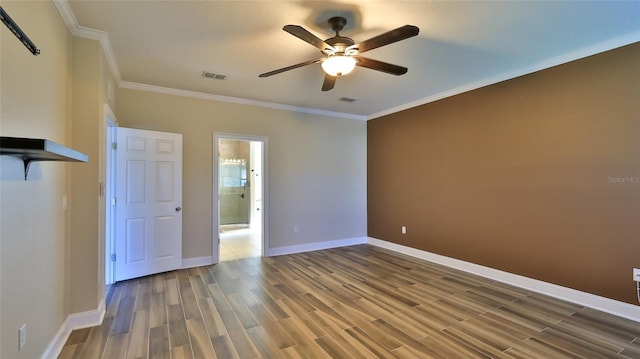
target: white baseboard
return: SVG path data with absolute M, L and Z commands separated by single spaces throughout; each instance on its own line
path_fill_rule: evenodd
M 79 329 L 100 325 L 103 321 L 106 310 L 104 299 L 97 309 L 69 315 L 61 326 L 41 357 L 42 359 L 57 358 L 72 331 Z M 182 260 L 182 269 L 213 264 L 213 256 L 200 257 L 188 258 Z
M 41 357 L 43 359 L 53 359 L 58 357 L 71 332 L 68 328 L 67 323 L 69 318 L 67 318 L 60 328 L 52 340 L 47 347 L 45 351 Z
M 69 315 L 63 323 L 41 357 L 43 359 L 54 359 L 58 357 L 71 332 L 75 330 L 100 325 L 103 321 L 106 310 L 104 299 L 102 300 L 97 309 Z
M 182 261 L 182 269 L 197 267 L 201 266 L 212 265 L 213 263 L 213 256 L 204 256 L 202 257 L 183 258 Z
M 367 243 L 414 257 L 464 271 L 536 292 L 605 312 L 621 317 L 640 322 L 640 306 L 630 304 L 573 289 L 550 283 L 526 277 L 464 261 L 378 239 L 369 237 Z
M 630 304 L 584 292 L 542 281 L 448 257 L 370 237 L 357 237 L 325 242 L 318 242 L 291 246 L 272 248 L 265 251 L 265 256 L 275 256 L 348 246 L 368 243 L 380 247 L 421 259 L 453 268 L 554 297 L 635 321 L 640 322 L 640 306 Z M 57 358 L 68 338 L 72 330 L 95 326 L 101 324 L 105 314 L 105 304 L 103 299 L 99 305 L 98 309 L 69 315 L 56 334 L 42 355 L 42 359 Z M 182 259 L 182 268 L 188 268 L 213 264 L 213 256 L 206 256 Z
M 283 247 L 271 248 L 265 250 L 265 256 L 276 256 L 320 250 L 334 248 L 367 243 L 368 239 L 367 237 L 357 237 L 353 238 L 349 238 L 323 242 L 317 242 Z

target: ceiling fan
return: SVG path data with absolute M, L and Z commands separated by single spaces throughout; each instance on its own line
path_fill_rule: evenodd
M 347 22 L 344 17 L 332 17 L 328 21 L 336 35 L 324 41 L 299 25 L 285 25 L 283 30 L 320 49 L 322 57 L 261 74 L 258 77 L 267 77 L 304 66 L 320 62 L 325 73 L 322 91 L 327 91 L 333 88 L 337 78 L 350 73 L 356 65 L 398 76 L 406 73 L 408 69 L 404 67 L 364 57 L 358 54 L 418 35 L 419 28 L 412 25 L 406 25 L 387 32 L 356 44 L 352 38 L 341 36 L 339 32 L 343 29 Z

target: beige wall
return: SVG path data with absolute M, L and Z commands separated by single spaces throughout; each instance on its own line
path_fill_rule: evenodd
M 39 56 L 32 56 L 12 34 L 2 27 L 2 101 L 0 129 L 3 136 L 46 138 L 89 154 L 89 163 L 42 162 L 33 164 L 28 181 L 23 181 L 22 162 L 16 158 L 5 156 L 0 157 L 1 172 L 0 197 L 1 245 L 1 341 L 0 358 L 40 358 L 69 314 L 96 310 L 104 297 L 104 273 L 103 269 L 104 243 L 101 227 L 103 199 L 99 197 L 98 186 L 102 175 L 100 149 L 103 130 L 103 104 L 107 102 L 107 83 L 115 83 L 98 41 L 72 37 L 54 4 L 49 1 L 26 2 L 4 1 L 2 6 L 42 50 Z M 17 352 L 17 331 L 22 322 L 27 324 L 27 346 Z M 61 209 L 64 195 L 68 198 L 67 211 Z
M 212 252 L 212 219 L 215 214 L 212 209 L 212 178 L 213 174 L 212 133 L 217 132 L 254 135 L 268 137 L 269 204 L 270 248 L 366 236 L 366 122 L 326 117 L 251 106 L 205 100 L 121 88 L 118 92 L 118 106 L 116 114 L 121 126 L 183 134 L 183 258 L 210 256 Z M 293 225 L 300 225 L 300 232 L 293 233 Z
M 637 305 L 635 282 L 631 281 L 632 267 L 639 267 L 640 205 L 640 43 L 629 46 L 380 118 L 368 122 L 368 216 L 370 236 Z M 408 234 L 401 235 L 401 225 L 408 226 Z
M 72 88 L 73 100 L 72 142 L 74 148 L 89 155 L 89 162 L 81 166 L 72 166 L 70 183 L 72 190 L 70 200 L 71 205 L 70 268 L 70 311 L 74 313 L 97 309 L 101 297 L 99 290 L 105 288 L 100 283 L 99 264 L 101 249 L 99 223 L 101 213 L 99 205 L 99 175 L 101 171 L 99 147 L 103 112 L 103 91 L 101 87 L 102 67 L 102 51 L 99 41 L 73 37 L 73 84 Z
M 125 89 L 118 89 L 118 109 L 111 105 L 123 126 L 184 134 L 184 258 L 212 255 L 212 132 L 220 132 L 266 136 L 269 140 L 270 248 L 366 236 L 367 227 L 367 169 L 369 165 L 369 235 L 621 300 L 634 303 L 630 267 L 640 267 L 636 253 L 640 196 L 637 182 L 610 183 L 608 177 L 640 177 L 637 140 L 640 136 L 637 80 L 640 49 L 636 45 L 375 120 L 370 123 Z M 22 162 L 12 157 L 0 156 L 0 358 L 35 358 L 41 355 L 69 314 L 96 309 L 104 296 L 102 259 L 104 247 L 101 224 L 103 201 L 97 189 L 103 175 L 99 149 L 103 136 L 103 103 L 107 102 L 107 84 L 114 83 L 98 41 L 72 38 L 52 2 L 2 1 L 3 8 L 17 21 L 42 50 L 42 55 L 32 56 L 5 28 L 1 28 L 0 129 L 1 135 L 47 138 L 87 153 L 91 158 L 87 164 L 46 162 L 33 164 L 28 182 L 23 180 Z M 17 352 L 17 329 L 26 322 L 29 341 L 23 351 Z M 399 225 L 409 225 L 408 235 L 399 237 Z M 68 210 L 62 210 L 62 197 L 69 197 Z M 300 226 L 301 232 L 293 233 L 293 225 Z
M 84 164 L 52 162 L 33 163 L 28 181 L 24 181 L 22 161 L 14 157 L 0 156 L 0 192 L 1 290 L 0 294 L 1 332 L 0 358 L 39 358 L 68 315 L 66 295 L 67 255 L 67 238 L 69 231 L 66 220 L 69 212 L 62 209 L 62 199 L 66 192 L 70 169 Z M 71 86 L 71 37 L 53 2 L 25 2 L 3 1 L 2 6 L 43 52 L 35 57 L 2 25 L 0 30 L 1 42 L 1 110 L 0 131 L 3 136 L 45 138 L 70 146 L 69 130 L 71 97 L 69 90 Z M 27 323 L 27 344 L 21 351 L 17 350 L 17 336 L 19 325 Z

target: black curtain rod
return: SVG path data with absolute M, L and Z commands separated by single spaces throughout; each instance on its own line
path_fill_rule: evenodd
M 40 50 L 37 47 L 11 18 L 0 5 L 0 19 L 11 31 L 29 50 L 34 56 L 40 54 Z

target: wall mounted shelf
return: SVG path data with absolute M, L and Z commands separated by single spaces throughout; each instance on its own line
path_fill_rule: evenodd
M 24 164 L 25 180 L 27 180 L 30 164 L 35 161 L 59 161 L 82 162 L 88 162 L 88 155 L 45 139 L 6 137 L 2 136 L 0 139 L 0 155 L 9 155 L 21 158 Z

